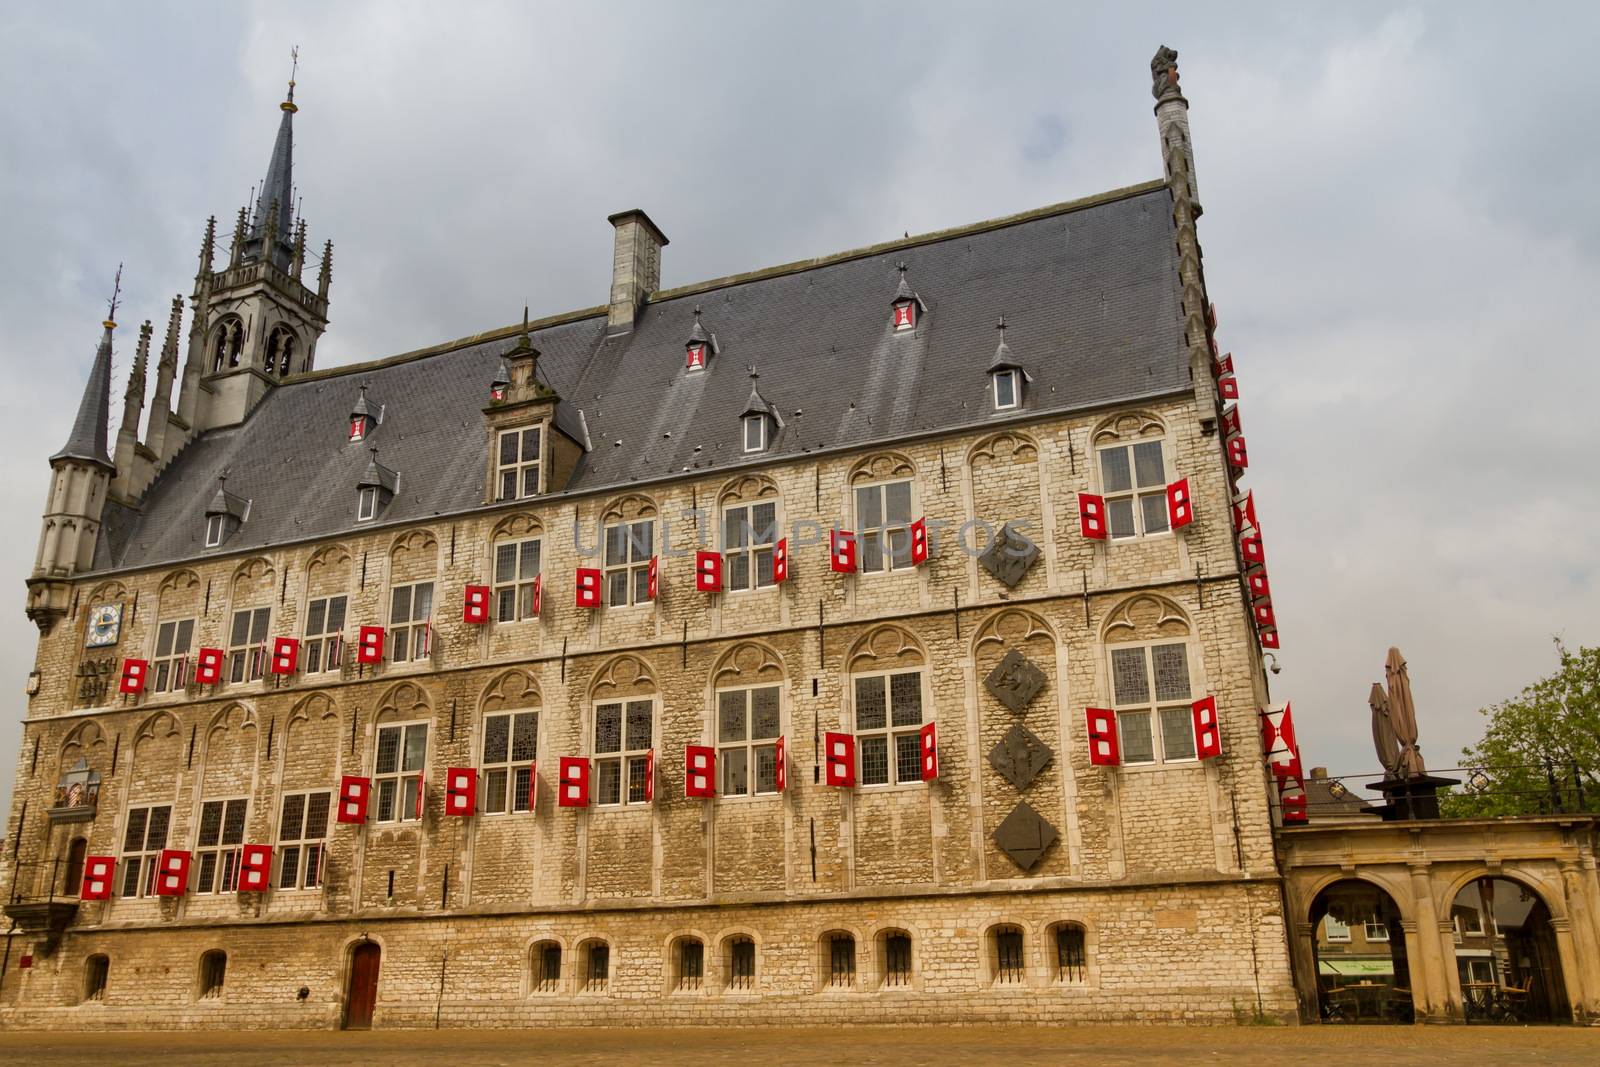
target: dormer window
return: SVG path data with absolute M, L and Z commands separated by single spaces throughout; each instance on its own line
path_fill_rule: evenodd
M 750 369 L 752 389 L 741 417 L 742 421 L 742 451 L 746 454 L 764 452 L 769 448 L 774 431 L 780 425 L 776 410 L 759 392 L 756 386 L 758 376 L 753 365 Z
M 1026 376 L 1023 367 L 1015 358 L 1005 340 L 1006 323 L 1003 315 L 999 320 L 996 327 L 1000 334 L 1000 341 L 987 371 L 992 381 L 991 390 L 994 411 L 1014 410 L 1021 407 Z
M 1016 409 L 1019 405 L 1019 393 L 1017 377 L 1018 371 L 1008 369 L 993 374 L 994 406 L 996 410 Z
M 688 372 L 701 371 L 705 369 L 711 356 L 720 354 L 714 334 L 708 334 L 701 321 L 701 310 L 697 305 L 694 309 L 694 321 L 690 335 L 685 345 L 686 357 L 685 367 Z
M 375 408 L 367 398 L 367 387 L 364 383 L 360 388 L 360 395 L 351 410 L 349 421 L 349 443 L 355 443 L 365 440 L 381 420 L 382 408 Z
M 765 451 L 767 444 L 767 418 L 762 415 L 746 415 L 743 419 L 744 429 L 743 452 L 748 453 L 753 453 Z
M 504 501 L 536 496 L 540 491 L 541 426 L 501 431 L 498 436 L 498 446 L 496 472 L 497 500 Z
M 893 324 L 896 331 L 901 331 L 914 329 L 916 318 L 914 301 L 905 300 L 896 302 L 893 306 Z
M 703 370 L 706 363 L 706 345 L 702 342 L 692 342 L 686 346 L 686 370 Z
M 375 486 L 364 486 L 359 489 L 358 498 L 357 521 L 362 522 L 370 521 L 375 517 L 378 507 L 379 488 Z
M 226 474 L 219 481 L 219 489 L 206 509 L 205 548 L 219 547 L 239 528 L 248 516 L 250 500 L 225 491 Z
M 903 261 L 896 265 L 900 276 L 895 296 L 892 301 L 891 325 L 894 332 L 898 333 L 914 331 L 917 325 L 920 312 L 926 309 L 919 296 L 910 286 L 905 275 L 907 267 Z
M 490 398 L 492 403 L 500 403 L 506 400 L 510 384 L 510 372 L 503 358 L 499 364 L 496 374 L 490 385 Z
M 216 514 L 207 517 L 205 541 L 206 547 L 219 547 L 225 536 L 224 527 L 225 515 Z
M 358 483 L 357 522 L 371 522 L 394 496 L 398 488 L 399 473 L 378 463 L 378 449 L 373 448 L 370 462 Z
M 353 443 L 361 441 L 365 438 L 368 432 L 369 417 L 363 415 L 353 415 L 350 420 L 349 441 Z

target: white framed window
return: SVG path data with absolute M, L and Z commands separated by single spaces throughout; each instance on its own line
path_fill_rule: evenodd
M 378 486 L 362 486 L 358 492 L 357 522 L 364 522 L 372 520 L 376 514 L 379 496 Z
M 541 570 L 541 539 L 530 540 L 497 542 L 494 546 L 493 594 L 495 599 L 495 617 L 497 622 L 512 622 L 534 618 L 534 584 Z
M 994 406 L 996 410 L 1016 409 L 1020 404 L 1020 394 L 1018 373 L 1015 369 L 999 370 L 992 374 Z
M 717 760 L 720 779 L 719 795 L 726 797 L 777 793 L 776 740 L 780 733 L 780 686 L 770 685 L 719 690 L 717 694 Z
M 322 885 L 331 794 L 326 791 L 284 794 L 279 825 L 279 868 L 278 889 L 313 889 Z
M 595 801 L 597 805 L 623 805 L 645 803 L 648 766 L 648 751 L 652 748 L 655 701 L 652 697 L 619 702 L 600 703 L 594 706 L 593 728 L 595 769 Z
M 1477 907 L 1458 905 L 1453 908 L 1453 916 L 1458 934 L 1469 936 L 1483 936 L 1485 932 L 1482 913 Z
M 854 723 L 859 766 L 858 783 L 862 786 L 902 784 L 922 781 L 919 731 L 923 724 L 922 669 L 854 675 Z
M 532 785 L 533 764 L 537 757 L 538 711 L 518 711 L 484 716 L 482 768 L 483 774 L 483 813 L 498 814 L 530 811 L 530 789 Z
M 218 547 L 224 538 L 225 528 L 225 516 L 221 514 L 207 515 L 205 542 L 206 547 Z
M 535 427 L 500 431 L 498 438 L 496 474 L 497 499 L 503 501 L 536 496 L 540 491 L 540 461 L 541 427 Z
M 191 649 L 195 624 L 195 618 L 163 621 L 158 626 L 155 652 L 150 667 L 153 693 L 176 692 L 183 688 L 186 682 L 188 656 Z
M 1187 642 L 1153 642 L 1143 644 L 1114 646 L 1110 650 L 1113 695 L 1118 724 L 1122 764 L 1194 761 L 1196 755 Z
M 202 802 L 194 856 L 195 879 L 193 888 L 199 894 L 236 892 L 241 847 L 243 843 L 248 801 L 242 797 L 222 800 L 209 800 Z
M 1162 439 L 1153 439 L 1098 449 L 1101 479 L 1110 539 L 1126 539 L 1169 532 L 1166 492 L 1166 479 Z
M 764 452 L 767 447 L 767 417 L 757 414 L 743 416 L 743 452 L 748 453 Z
M 773 555 L 777 534 L 776 501 L 762 501 L 725 507 L 723 513 L 724 589 L 729 592 L 774 587 Z
M 343 633 L 347 610 L 347 598 L 344 594 L 310 600 L 307 607 L 306 623 L 300 659 L 302 671 L 307 674 L 338 670 L 341 666 Z
M 393 663 L 425 659 L 431 654 L 431 621 L 434 587 L 432 580 L 393 587 L 391 591 L 391 608 L 388 638 L 389 660 Z
M 910 479 L 856 486 L 854 493 L 857 534 L 859 545 L 858 562 L 861 573 L 876 573 L 911 568 L 912 483 Z
M 263 676 L 266 656 L 265 642 L 267 637 L 270 619 L 270 608 L 263 608 L 237 610 L 233 614 L 228 650 L 229 664 L 229 682 L 234 684 L 257 680 Z
M 417 820 L 417 801 L 422 785 L 422 775 L 426 760 L 428 725 L 424 722 L 385 725 L 378 730 L 374 774 L 374 788 L 377 798 L 375 822 L 404 822 Z
M 653 519 L 645 519 L 632 522 L 605 526 L 605 545 L 604 568 L 607 593 L 607 604 L 613 607 L 649 603 L 648 570 L 653 550 Z
M 1458 958 L 1458 963 L 1463 981 L 1470 983 L 1485 984 L 1496 984 L 1495 964 L 1493 958 Z
M 1324 928 L 1326 941 L 1330 943 L 1349 943 L 1351 939 L 1351 928 L 1330 914 L 1324 919 Z
M 1367 942 L 1386 942 L 1390 940 L 1388 927 L 1379 916 L 1373 915 L 1366 918 L 1364 922 L 1364 934 Z
M 142 897 L 154 894 L 159 854 L 167 845 L 171 813 L 171 805 L 133 807 L 129 809 L 125 826 L 121 862 L 121 897 Z

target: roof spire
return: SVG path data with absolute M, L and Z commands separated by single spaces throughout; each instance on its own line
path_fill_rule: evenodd
M 119 263 L 113 294 L 108 304 L 108 316 L 102 323 L 103 332 L 67 443 L 50 460 L 77 459 L 113 468 L 107 449 L 109 414 L 108 410 L 111 388 L 112 338 L 116 323 L 114 318 L 119 300 L 121 266 Z
M 1021 365 L 1015 358 L 1006 342 L 1005 335 L 1007 327 L 1004 315 L 999 316 L 996 328 L 1000 335 L 1000 340 L 992 360 L 988 368 L 989 373 L 1012 369 L 1021 369 Z
M 116 325 L 115 316 L 120 297 L 120 277 L 122 272 L 123 264 L 119 263 L 114 280 L 114 290 L 108 304 L 108 314 L 104 324 L 107 329 L 114 329 Z
M 294 209 L 292 163 L 293 136 L 292 117 L 299 107 L 293 102 L 294 76 L 292 72 L 287 98 L 280 106 L 282 115 L 264 181 L 256 198 L 245 259 L 267 259 L 286 271 L 293 256 Z M 298 47 L 292 51 L 293 71 L 297 72 Z
M 279 106 L 283 111 L 292 112 L 299 110 L 294 103 L 295 76 L 297 72 L 298 60 L 298 46 L 294 45 L 291 50 L 292 65 L 286 100 Z

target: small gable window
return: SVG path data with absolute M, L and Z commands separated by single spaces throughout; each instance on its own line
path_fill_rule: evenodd
M 720 353 L 714 336 L 706 331 L 701 321 L 701 310 L 697 305 L 694 309 L 694 322 L 688 339 L 685 344 L 686 359 L 685 366 L 687 371 L 700 371 L 705 369 L 711 356 Z
M 497 477 L 497 499 L 503 501 L 535 496 L 540 492 L 540 473 L 541 427 L 501 431 L 498 436 Z
M 220 478 L 217 492 L 206 509 L 205 546 L 209 548 L 220 546 L 234 533 L 248 516 L 250 500 L 225 491 L 226 474 Z
M 745 409 L 741 414 L 743 431 L 742 440 L 742 451 L 746 454 L 764 452 L 769 448 L 773 432 L 779 424 L 776 408 L 761 395 L 756 385 L 758 374 L 752 365 L 750 372 L 752 387 Z
M 510 373 L 506 363 L 503 358 L 499 364 L 496 374 L 490 385 L 490 398 L 492 403 L 500 403 L 506 400 L 510 383 Z
M 1013 409 L 1019 406 L 1019 399 L 1017 383 L 1017 372 L 1013 370 L 1006 370 L 994 373 L 994 405 L 997 410 Z
M 349 438 L 350 442 L 359 442 L 366 437 L 368 430 L 368 420 L 366 416 L 357 415 L 350 418 Z
M 1026 375 L 1021 365 L 1015 358 L 1005 340 L 1006 323 L 1003 315 L 999 320 L 996 327 L 1000 334 L 1000 340 L 993 358 L 988 368 L 988 373 L 992 380 L 992 397 L 994 410 L 1002 411 L 1020 408 L 1022 404 L 1022 394 Z
M 369 436 L 375 427 L 381 420 L 381 409 L 375 409 L 367 397 L 367 385 L 361 385 L 358 399 L 351 409 L 349 424 L 349 441 L 353 443 L 362 441 Z
M 224 515 L 215 514 L 207 516 L 206 536 L 205 543 L 206 547 L 216 547 L 220 545 L 224 537 Z
M 744 438 L 743 449 L 745 453 L 763 452 L 767 446 L 766 436 L 767 420 L 763 415 L 746 415 L 743 420 L 744 426 Z
M 910 286 L 905 276 L 907 267 L 903 261 L 896 265 L 900 275 L 896 293 L 892 301 L 892 309 L 891 322 L 893 330 L 897 333 L 915 331 L 920 313 L 926 309 L 920 297 Z
M 377 513 L 379 490 L 377 486 L 364 486 L 359 489 L 358 498 L 357 521 L 364 522 L 372 520 Z
M 357 522 L 366 522 L 375 519 L 380 511 L 390 502 L 398 489 L 399 473 L 378 462 L 378 450 L 374 446 L 371 450 L 371 459 L 358 484 Z

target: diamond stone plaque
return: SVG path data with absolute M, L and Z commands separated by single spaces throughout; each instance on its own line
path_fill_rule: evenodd
M 985 680 L 985 687 L 999 702 L 1015 714 L 1023 714 L 1033 699 L 1044 686 L 1047 678 L 1042 671 L 1018 651 L 1014 649 L 1007 652 Z
M 1025 802 L 1020 802 L 993 832 L 992 837 L 998 847 L 1024 872 L 1031 870 L 1057 838 L 1058 833 L 1038 812 Z
M 989 546 L 979 558 L 980 565 L 994 577 L 1008 587 L 1015 587 L 1025 576 L 1040 554 L 1038 546 L 1030 539 L 1013 528 L 1008 522 L 996 533 Z
M 992 767 L 1020 791 L 1026 789 L 1052 760 L 1052 752 L 1044 743 L 1020 724 L 1015 724 L 1007 733 L 989 752 L 988 759 Z

